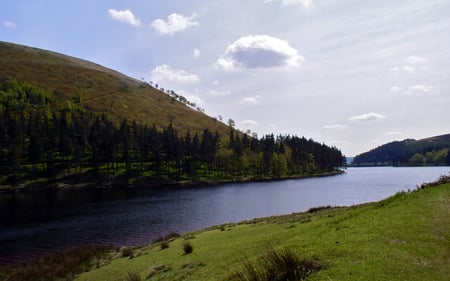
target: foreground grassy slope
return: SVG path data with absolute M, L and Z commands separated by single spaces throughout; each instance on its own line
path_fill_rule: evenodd
M 401 193 L 380 202 L 351 207 L 323 209 L 313 213 L 301 213 L 278 217 L 259 219 L 243 223 L 214 227 L 200 232 L 187 234 L 170 242 L 169 248 L 162 250 L 158 244 L 142 248 L 134 249 L 133 258 L 117 256 L 108 264 L 79 276 L 77 280 L 131 280 L 129 274 L 144 280 L 226 280 L 232 273 L 241 267 L 244 256 L 252 259 L 262 255 L 267 245 L 289 248 L 306 258 L 318 261 L 322 266 L 321 270 L 311 275 L 307 280 L 447 280 L 450 275 L 450 244 L 449 240 L 450 228 L 450 184 L 448 183 L 408 193 Z M 187 238 L 195 249 L 191 254 L 184 254 L 182 245 Z
M 52 92 L 57 96 L 59 107 L 67 106 L 67 101 L 74 102 L 81 101 L 86 109 L 97 114 L 107 113 L 115 122 L 121 122 L 124 118 L 130 121 L 135 120 L 140 124 L 156 125 L 161 128 L 166 127 L 172 121 L 174 128 L 184 135 L 188 129 L 192 132 L 202 132 L 205 128 L 224 134 L 229 133 L 229 128 L 221 123 L 172 99 L 167 95 L 147 84 L 91 62 L 60 54 L 44 50 L 4 42 L 0 42 L 0 80 L 12 79 L 22 82 L 26 82 Z

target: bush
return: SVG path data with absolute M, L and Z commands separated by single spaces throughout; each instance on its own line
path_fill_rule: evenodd
M 320 269 L 321 267 L 316 261 L 310 260 L 303 260 L 297 255 L 290 250 L 286 249 L 275 250 L 269 248 L 262 257 L 261 257 L 255 262 L 250 261 L 248 258 L 243 261 L 243 270 L 232 275 L 230 280 L 241 281 L 279 281 L 304 280 L 310 274 Z
M 134 252 L 132 248 L 130 247 L 125 247 L 121 249 L 121 256 L 124 257 L 129 257 L 131 258 L 133 256 Z
M 183 244 L 183 249 L 185 254 L 189 254 L 193 252 L 193 246 L 189 241 L 185 241 Z
M 126 281 L 141 281 L 142 279 L 138 273 L 136 272 L 129 272 L 126 277 L 125 280 Z
M 169 243 L 166 241 L 162 241 L 160 245 L 161 250 L 163 250 L 169 248 Z

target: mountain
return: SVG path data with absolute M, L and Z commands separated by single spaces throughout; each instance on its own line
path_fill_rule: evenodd
M 139 124 L 156 125 L 158 129 L 165 128 L 170 122 L 180 134 L 185 134 L 188 129 L 193 133 L 200 133 L 206 128 L 213 132 L 225 135 L 229 133 L 229 127 L 222 123 L 186 105 L 186 99 L 177 95 L 171 91 L 172 96 L 145 82 L 134 79 L 100 65 L 84 60 L 49 51 L 0 41 L 0 81 L 13 80 L 20 82 L 25 82 L 53 93 L 56 97 L 56 107 L 64 107 L 69 102 L 82 101 L 85 108 L 96 114 L 101 114 L 105 113 L 118 124 L 124 119 L 133 120 Z
M 402 141 L 396 141 L 385 144 L 374 149 L 356 156 L 353 160 L 352 165 L 355 166 L 368 166 L 389 165 L 400 166 L 405 165 L 412 166 L 435 165 L 450 165 L 450 134 L 442 135 L 418 140 L 410 139 L 406 139 Z

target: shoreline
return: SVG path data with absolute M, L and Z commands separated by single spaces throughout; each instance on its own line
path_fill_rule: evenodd
M 177 188 L 212 187 L 227 184 L 255 183 L 262 182 L 269 182 L 289 180 L 313 178 L 333 176 L 345 174 L 345 170 L 335 170 L 335 171 L 316 173 L 308 175 L 299 175 L 287 176 L 279 178 L 246 178 L 225 180 L 209 181 L 189 181 L 167 182 L 156 183 L 153 181 L 144 181 L 133 183 L 120 183 L 116 182 L 104 183 L 67 183 L 63 181 L 51 183 L 41 183 L 21 184 L 15 187 L 10 187 L 0 186 L 0 194 L 21 192 L 46 191 L 55 190 L 94 189 L 136 188 Z

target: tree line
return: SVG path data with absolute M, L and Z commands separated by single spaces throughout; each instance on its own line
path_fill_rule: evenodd
M 432 140 L 425 140 L 419 141 L 408 139 L 401 141 L 395 141 L 378 147 L 355 157 L 352 164 L 357 165 L 383 165 L 406 166 L 441 165 L 450 165 L 450 135 L 443 135 L 445 136 L 436 137 Z
M 107 113 L 97 116 L 84 109 L 82 102 L 78 98 L 67 102 L 65 106 L 56 106 L 56 99 L 53 94 L 28 84 L 11 81 L 5 81 L 0 84 L 0 168 L 1 184 L 12 184 L 41 178 L 56 181 L 63 181 L 109 183 L 151 182 L 158 183 L 171 183 L 203 181 L 279 178 L 287 176 L 307 175 L 334 170 L 344 166 L 343 156 L 339 150 L 303 137 L 267 135 L 258 139 L 230 128 L 229 134 L 224 137 L 205 128 L 201 133 L 177 132 L 170 123 L 163 129 L 133 121 L 123 120 L 120 124 L 116 124 L 109 118 Z

